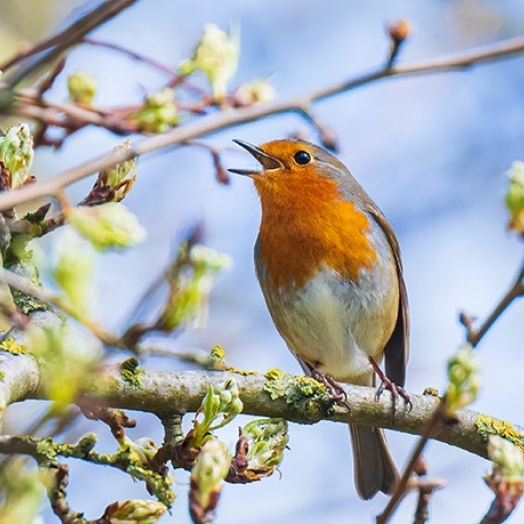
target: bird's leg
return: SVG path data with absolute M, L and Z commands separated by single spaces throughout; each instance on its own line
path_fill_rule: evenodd
M 381 383 L 376 393 L 376 400 L 378 401 L 384 390 L 388 390 L 391 392 L 392 402 L 392 413 L 394 419 L 395 418 L 397 402 L 399 396 L 403 399 L 408 410 L 411 409 L 412 404 L 409 396 L 405 389 L 391 381 L 380 368 L 373 357 L 368 357 L 370 363 L 374 371 L 380 380 Z
M 322 372 L 315 368 L 311 369 L 311 377 L 313 378 L 325 386 L 333 401 L 338 405 L 348 409 L 349 411 L 349 405 L 347 401 L 347 397 L 346 393 L 344 389 L 333 377 Z

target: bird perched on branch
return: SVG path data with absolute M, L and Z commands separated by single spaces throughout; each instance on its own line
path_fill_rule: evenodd
M 285 139 L 272 141 L 257 147 L 241 140 L 234 141 L 249 152 L 262 166 L 261 170 L 233 169 L 229 171 L 252 178 L 261 201 L 262 217 L 255 249 L 256 272 L 271 316 L 279 332 L 307 374 L 331 384 L 335 381 L 367 386 L 374 386 L 376 371 L 388 387 L 403 394 L 408 348 L 408 307 L 398 242 L 384 215 L 342 163 L 322 148 L 301 140 Z M 382 429 L 355 425 L 350 425 L 353 447 L 356 488 L 361 498 L 370 499 L 379 491 L 390 494 L 398 481 L 398 473 L 388 449 Z M 385 358 L 385 377 L 377 366 Z

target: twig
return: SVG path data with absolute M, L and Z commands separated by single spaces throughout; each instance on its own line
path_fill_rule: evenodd
M 481 325 L 478 329 L 473 329 L 473 319 L 462 312 L 459 319 L 466 330 L 466 339 L 474 348 L 478 345 L 484 336 L 507 308 L 517 298 L 524 296 L 524 262 L 519 273 L 511 287 L 498 303 L 485 321 Z
M 429 520 L 429 505 L 435 490 L 442 489 L 445 485 L 445 481 L 440 479 L 432 479 L 427 477 L 427 466 L 423 457 L 420 457 L 419 461 L 415 468 L 415 473 L 417 477 L 414 481 L 414 489 L 418 490 L 418 497 L 415 515 L 414 524 L 426 524 Z
M 429 439 L 433 437 L 436 430 L 443 420 L 443 416 L 445 408 L 445 401 L 442 400 L 428 422 L 414 450 L 399 482 L 392 496 L 383 512 L 376 519 L 376 524 L 384 524 L 389 520 L 401 499 L 404 495 L 408 486 L 411 476 L 420 460 L 423 450 Z
M 499 524 L 507 520 L 516 508 L 522 497 L 524 489 L 524 484 L 521 478 L 517 476 L 509 478 L 504 475 L 497 466 L 494 466 L 492 473 L 484 478 L 489 488 L 493 491 L 495 496 L 492 503 L 480 522 L 480 524 Z
M 77 444 L 59 443 L 48 437 L 42 438 L 27 436 L 16 436 L 0 435 L 0 452 L 4 454 L 19 454 L 32 457 L 41 465 L 47 466 L 56 464 L 56 457 L 73 458 L 83 460 L 92 464 L 109 466 L 126 472 L 136 479 L 144 481 L 157 497 L 169 507 L 174 497 L 170 491 L 170 481 L 163 476 L 137 463 L 137 458 L 130 454 L 124 449 L 117 450 L 114 454 L 100 453 L 93 449 L 96 443 L 96 436 L 91 434 L 81 438 Z
M 171 68 L 153 59 L 139 53 L 123 47 L 119 45 L 90 38 L 84 38 L 82 41 L 83 44 L 87 44 L 92 46 L 101 47 L 115 51 L 116 51 L 129 57 L 133 60 L 139 61 L 151 66 L 156 69 L 165 73 L 170 76 L 180 79 L 184 78 Z
M 30 49 L 20 53 L 6 63 L 0 65 L 0 69 L 6 72 L 1 80 L 6 89 L 12 89 L 25 78 L 58 57 L 65 51 L 82 40 L 84 36 L 135 3 L 137 0 L 106 0 L 67 27 L 59 33 L 38 43 Z M 11 68 L 21 61 L 19 68 L 11 72 Z
M 102 405 L 120 409 L 154 413 L 162 419 L 173 413 L 195 412 L 199 407 L 211 384 L 218 388 L 227 378 L 236 380 L 244 407 L 243 414 L 264 417 L 278 417 L 293 421 L 310 424 L 323 420 L 329 420 L 346 424 L 351 423 L 383 427 L 411 434 L 419 434 L 431 419 L 440 402 L 438 398 L 428 395 L 410 394 L 413 406 L 409 413 L 399 412 L 393 422 L 391 418 L 391 400 L 388 395 L 383 395 L 379 401 L 375 400 L 376 388 L 345 385 L 344 390 L 351 401 L 351 411 L 338 410 L 330 415 L 320 401 L 307 400 L 304 406 L 288 404 L 284 398 L 272 399 L 264 389 L 267 379 L 260 375 L 244 375 L 227 372 L 191 371 L 175 372 L 142 370 L 139 388 L 124 379 L 119 370 L 112 367 L 103 371 L 85 394 L 86 398 L 92 398 Z M 4 409 L 8 405 L 28 399 L 45 398 L 44 393 L 40 387 L 41 377 L 38 365 L 31 355 L 10 353 L 0 350 L 0 372 L 5 377 L 0 383 L 0 408 Z M 458 412 L 455 425 L 440 425 L 432 438 L 483 457 L 487 458 L 486 433 L 480 431 L 478 424 L 480 413 L 466 409 Z M 506 428 L 514 434 L 524 434 L 523 428 L 487 415 L 482 420 L 488 420 L 492 428 Z M 43 311 L 32 316 L 41 325 L 45 325 L 57 317 L 52 312 Z M 23 340 L 19 332 L 12 335 L 16 343 Z
M 79 524 L 84 521 L 82 513 L 74 512 L 70 507 L 66 498 L 67 493 L 66 492 L 69 481 L 69 468 L 66 464 L 62 464 L 48 469 L 51 471 L 56 470 L 54 473 L 53 485 L 48 488 L 48 497 L 53 511 L 63 524 Z
M 391 40 L 391 43 L 389 55 L 387 62 L 387 67 L 392 68 L 399 55 L 401 48 L 410 34 L 410 25 L 408 21 L 400 19 L 387 27 L 388 34 Z
M 196 140 L 193 140 L 186 142 L 189 145 L 201 147 L 207 150 L 210 154 L 212 158 L 213 166 L 215 170 L 215 179 L 221 184 L 229 184 L 230 180 L 230 175 L 224 166 L 221 159 L 221 150 L 205 142 Z
M 114 438 L 119 442 L 125 437 L 125 428 L 132 428 L 136 427 L 136 420 L 129 418 L 123 410 L 101 406 L 88 401 L 78 403 L 80 409 L 85 417 L 90 420 L 98 420 L 106 424 L 109 428 Z
M 184 126 L 153 137 L 136 145 L 127 153 L 113 152 L 89 161 L 45 181 L 23 189 L 0 196 L 0 210 L 4 210 L 24 202 L 53 194 L 59 189 L 71 184 L 99 170 L 104 169 L 133 157 L 171 146 L 224 129 L 286 112 L 302 112 L 304 107 L 308 107 L 311 103 L 322 100 L 385 78 L 409 76 L 464 70 L 474 65 L 504 58 L 509 58 L 524 52 L 524 37 L 519 37 L 457 55 L 438 58 L 409 65 L 390 68 L 386 66 L 348 81 L 321 89 L 304 96 L 285 101 L 243 107 L 204 117 Z
M 119 346 L 119 339 L 113 335 L 102 330 L 93 322 L 86 319 L 81 316 L 78 311 L 67 302 L 60 297 L 50 293 L 30 283 L 20 276 L 4 268 L 0 268 L 0 280 L 24 293 L 32 296 L 45 303 L 51 304 L 59 308 L 65 313 L 75 319 L 83 325 L 97 338 L 103 343 L 108 346 Z

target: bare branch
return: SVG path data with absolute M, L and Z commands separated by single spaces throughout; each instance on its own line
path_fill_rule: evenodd
M 301 114 L 313 103 L 385 78 L 409 76 L 464 70 L 474 65 L 502 59 L 507 59 L 524 53 L 524 37 L 519 37 L 457 55 L 438 58 L 404 66 L 391 67 L 383 66 L 377 70 L 335 85 L 287 101 L 262 104 L 239 108 L 197 119 L 193 122 L 140 142 L 127 152 L 113 152 L 96 158 L 31 187 L 25 188 L 0 196 L 0 210 L 8 209 L 23 202 L 54 194 L 59 190 L 95 172 L 131 158 L 157 150 L 172 146 L 228 128 L 282 113 L 295 112 Z M 24 108 L 25 115 L 30 117 L 29 108 Z M 52 119 L 52 115 L 47 115 L 47 119 Z M 93 121 L 97 118 L 89 116 Z M 32 115 L 38 119 L 38 115 Z
M 473 326 L 474 322 L 472 318 L 462 313 L 459 318 L 460 321 L 466 330 L 466 339 L 473 347 L 477 346 L 488 331 L 515 299 L 524 296 L 524 262 L 518 274 L 510 288 L 507 292 L 496 305 L 485 321 L 481 325 L 477 330 Z

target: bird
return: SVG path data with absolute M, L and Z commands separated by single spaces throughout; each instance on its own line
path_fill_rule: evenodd
M 278 331 L 306 374 L 331 381 L 374 387 L 376 372 L 387 387 L 403 392 L 408 354 L 409 322 L 407 296 L 398 241 L 385 216 L 342 162 L 322 148 L 307 141 L 289 138 L 270 141 L 257 146 L 242 140 L 232 140 L 257 159 L 262 169 L 228 169 L 233 173 L 246 176 L 253 180 L 261 205 L 261 222 L 254 250 L 255 270 L 271 317 Z M 399 475 L 381 428 L 350 424 L 355 482 L 358 495 L 365 500 L 371 499 L 380 491 L 390 495 L 398 484 Z M 385 374 L 377 367 L 384 357 Z

